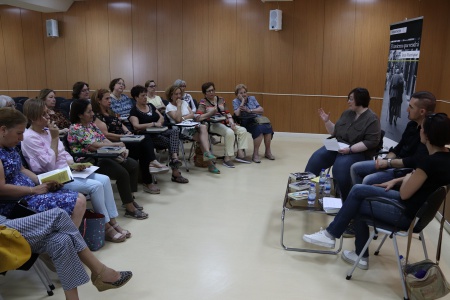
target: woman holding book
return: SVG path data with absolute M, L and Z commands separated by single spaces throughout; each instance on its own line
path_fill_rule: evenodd
M 72 153 L 93 153 L 102 147 L 107 146 L 117 146 L 124 147 L 123 142 L 112 142 L 107 139 L 100 130 L 93 122 L 94 115 L 90 101 L 78 99 L 73 101 L 70 113 L 70 119 L 72 124 L 69 130 L 67 139 L 70 145 Z M 138 164 L 134 159 L 127 157 L 127 151 L 122 153 L 122 156 L 116 159 L 106 158 L 100 158 L 98 164 L 99 168 L 97 172 L 108 176 L 115 179 L 122 202 L 126 208 L 125 217 L 134 218 L 140 220 L 148 218 L 148 214 L 144 213 L 142 207 L 134 201 L 134 197 L 132 193 L 137 191 Z M 87 161 L 82 158 L 77 161 Z
M 181 99 L 182 95 L 181 87 L 173 85 L 166 90 L 166 96 L 170 102 L 166 108 L 166 113 L 171 123 L 174 124 L 182 123 L 184 121 L 194 119 L 194 114 L 186 102 Z M 183 127 L 181 133 L 189 138 L 191 138 L 198 142 L 203 153 L 203 159 L 208 162 L 208 171 L 215 174 L 220 174 L 219 168 L 218 170 L 212 161 L 216 158 L 209 150 L 210 149 L 207 129 L 205 125 L 196 123 L 196 125 L 189 127 Z
M 415 170 L 403 177 L 394 179 L 381 184 L 371 185 L 358 184 L 353 187 L 339 212 L 326 229 L 313 234 L 303 235 L 303 241 L 326 247 L 334 248 L 336 239 L 340 238 L 351 220 L 355 218 L 355 251 L 343 251 L 342 259 L 347 262 L 353 264 L 361 253 L 369 237 L 369 229 L 366 223 L 360 219 L 360 216 L 369 216 L 403 230 L 407 230 L 418 211 L 429 195 L 438 188 L 450 183 L 450 151 L 445 145 L 450 143 L 450 120 L 445 113 L 430 114 L 423 120 L 420 135 L 421 142 L 426 145 L 429 155 L 425 156 L 418 162 Z M 396 206 L 378 202 L 372 202 L 372 206 L 364 199 L 370 197 L 388 197 L 407 209 L 404 211 Z M 368 248 L 357 266 L 362 269 L 368 269 Z
M 330 113 L 327 114 L 321 107 L 318 111 L 319 115 L 323 122 L 329 134 L 336 138 L 338 142 L 344 143 L 349 146 L 338 151 L 329 151 L 324 146 L 313 153 L 308 162 L 305 171 L 318 175 L 322 169 L 326 169 L 332 166 L 333 178 L 337 182 L 341 195 L 344 202 L 352 186 L 350 172 L 350 168 L 353 163 L 365 160 L 371 159 L 375 153 L 380 141 L 380 123 L 376 114 L 368 108 L 370 100 L 370 96 L 368 90 L 364 88 L 354 88 L 348 95 L 347 101 L 349 109 L 343 112 L 341 116 L 335 124 L 330 120 Z
M 133 135 L 111 109 L 111 100 L 109 91 L 105 89 L 99 89 L 91 96 L 91 102 L 93 110 L 95 114 L 95 123 L 105 136 L 108 139 L 113 142 L 120 142 L 121 138 L 133 136 Z M 143 140 L 139 142 L 124 143 L 130 152 L 130 156 L 139 161 L 141 175 L 143 186 L 143 191 L 152 194 L 159 194 L 160 190 L 157 185 L 153 183 L 153 179 L 151 173 L 155 174 L 160 173 L 168 172 L 168 168 L 156 160 L 155 149 L 152 141 L 149 136 L 145 136 Z
M 55 182 L 51 182 L 40 184 L 36 175 L 23 167 L 19 153 L 15 147 L 23 140 L 23 135 L 27 122 L 27 118 L 20 112 L 12 108 L 0 108 L 0 197 L 5 198 L 21 198 L 26 200 L 30 209 L 37 212 L 42 212 L 57 207 L 61 208 L 67 212 L 76 226 L 79 227 L 85 212 L 86 206 L 86 200 L 83 195 L 74 191 L 63 189 L 58 189 L 62 186 Z M 0 204 L 0 214 L 7 217 L 11 214 L 12 209 L 15 204 Z
M 23 154 L 31 170 L 36 174 L 48 172 L 57 169 L 65 168 L 74 163 L 73 159 L 65 149 L 59 138 L 58 132 L 58 128 L 55 123 L 51 122 L 48 113 L 48 109 L 42 101 L 38 99 L 28 99 L 24 105 L 24 115 L 28 118 L 31 123 L 30 128 L 25 131 L 21 147 Z M 64 188 L 90 195 L 92 204 L 94 211 L 105 216 L 105 240 L 113 242 L 123 242 L 132 235 L 128 231 L 121 228 L 115 219 L 118 215 L 110 180 L 109 177 L 102 174 L 92 173 L 85 179 L 75 177 L 73 181 L 68 183 L 64 184 Z M 75 168 L 75 172 L 86 168 L 81 166 Z

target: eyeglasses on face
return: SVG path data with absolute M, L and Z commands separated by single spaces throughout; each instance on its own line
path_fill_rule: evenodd
M 186 85 L 180 85 L 180 87 L 184 87 L 185 89 Z
M 158 86 L 156 85 L 149 85 L 150 88 L 156 88 Z
M 91 90 L 89 89 L 82 89 L 81 92 L 89 92 Z
M 207 92 L 205 93 L 214 93 L 215 91 L 215 89 L 210 89 L 205 91 Z

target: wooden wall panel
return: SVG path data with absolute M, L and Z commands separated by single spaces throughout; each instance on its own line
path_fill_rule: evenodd
M 5 47 L 2 45 L 6 45 L 4 40 L 3 33 L 4 30 L 2 25 L 4 21 L 4 14 L 8 14 L 5 11 L 5 6 L 0 6 L 0 70 L 4 70 L 0 72 L 0 93 L 3 94 L 2 90 L 7 90 L 9 89 L 8 84 L 8 76 L 6 67 L 5 54 Z
M 267 3 L 264 7 L 266 12 L 267 20 L 269 20 L 270 10 L 278 8 L 283 11 L 282 24 L 282 31 L 271 31 L 267 30 L 264 40 L 264 85 L 263 92 L 270 93 L 292 93 L 293 71 L 293 49 L 291 45 L 293 44 L 295 28 L 293 23 L 294 17 L 294 2 L 287 2 L 285 3 L 279 3 L 279 5 L 272 3 Z M 268 21 L 263 25 L 268 27 Z
M 13 90 L 26 90 L 28 89 L 26 77 L 26 68 L 24 56 L 24 48 L 20 12 L 20 8 L 4 7 L 2 10 L 2 24 L 4 43 L 4 52 L 5 54 L 4 59 L 6 67 L 5 69 L 7 74 L 8 89 Z M 27 93 L 21 92 L 10 92 L 8 93 L 11 97 L 24 95 L 28 97 Z
M 388 4 L 388 0 L 383 0 L 375 2 L 359 1 L 356 7 L 355 32 L 355 41 L 352 68 L 352 79 L 351 88 L 361 86 L 367 88 L 372 96 L 383 97 L 388 53 L 390 40 L 389 35 L 389 27 L 386 12 Z M 380 24 L 386 24 L 381 27 Z
M 417 77 L 418 81 L 416 86 L 417 90 L 421 90 L 425 89 L 436 93 L 440 90 L 441 82 L 440 83 L 441 73 L 436 71 L 440 69 L 442 65 L 442 61 L 443 57 L 448 56 L 448 51 L 446 51 L 446 45 L 440 46 L 435 46 L 443 43 L 443 37 L 447 37 L 448 27 L 448 15 L 450 11 L 450 2 L 445 0 L 431 0 L 425 5 L 421 1 L 420 6 L 420 15 L 424 16 L 420 57 Z
M 324 126 L 318 115 L 318 110 L 320 107 L 321 100 L 320 97 L 292 97 L 290 112 L 291 116 L 291 126 L 290 131 L 293 132 L 314 133 L 321 132 Z
M 182 5 L 182 0 L 173 0 L 169 1 L 161 0 L 157 0 L 157 38 L 158 56 L 157 60 L 158 68 L 158 81 L 159 89 L 165 90 L 165 88 L 172 84 L 175 79 L 182 77 L 183 73 L 183 66 L 182 62 L 183 46 L 182 34 L 183 30 Z
M 355 3 L 347 0 L 325 0 L 324 38 L 323 73 L 322 82 L 324 95 L 347 95 L 348 90 L 352 88 L 353 68 L 353 62 L 355 43 Z
M 208 35 L 209 61 L 209 71 L 208 78 L 204 78 L 204 82 L 210 81 L 214 82 L 218 91 L 228 91 L 233 90 L 236 85 L 235 73 L 236 65 L 236 43 L 232 42 L 236 36 L 236 0 L 231 1 L 209 1 L 209 31 Z
M 84 81 L 88 82 L 92 90 L 103 88 L 107 88 L 111 79 L 110 69 L 110 44 L 108 18 L 108 1 L 106 0 L 87 1 L 88 7 L 86 11 L 86 38 L 87 60 L 87 77 Z
M 192 1 L 183 1 L 182 34 L 182 43 L 183 47 L 182 58 L 182 73 L 179 78 L 173 78 L 170 84 L 177 79 L 182 79 L 186 81 L 186 91 L 201 91 L 201 84 L 209 80 L 209 61 L 208 56 L 210 40 L 209 39 L 209 22 L 210 18 L 209 13 L 209 0 L 197 0 L 196 5 L 192 5 Z M 199 100 L 203 95 L 201 94 L 189 92 L 195 99 Z
M 24 56 L 26 70 L 27 86 L 28 90 L 39 90 L 46 86 L 45 57 L 43 42 L 45 34 L 41 25 L 41 23 L 46 21 L 41 19 L 42 14 L 23 9 L 21 11 L 21 16 L 23 32 Z M 28 92 L 28 97 L 34 97 L 38 95 L 38 92 Z
M 156 76 L 158 75 L 157 61 L 158 57 L 157 46 L 157 0 L 132 0 L 132 27 L 133 39 L 132 43 L 133 53 L 133 80 L 135 85 L 139 84 L 144 85 L 147 80 L 157 80 Z
M 264 70 L 263 66 L 264 56 L 264 41 L 261 37 L 268 33 L 268 23 L 269 17 L 265 14 L 264 5 L 256 1 L 248 1 L 237 5 L 236 32 L 235 36 L 231 38 L 229 42 L 236 45 L 236 79 L 234 86 L 230 87 L 230 91 L 234 91 L 235 86 L 241 83 L 245 84 L 254 91 L 263 91 L 263 74 Z
M 75 82 L 80 81 L 89 82 L 88 71 L 88 61 L 86 27 L 86 12 L 89 7 L 87 2 L 82 1 L 78 1 L 73 3 L 73 4 L 68 12 L 64 14 L 64 32 L 63 36 L 65 43 L 65 51 L 67 78 L 67 85 L 66 89 L 72 90 L 72 87 Z
M 120 0 L 109 0 L 108 7 L 109 33 L 110 71 L 111 80 L 118 77 L 123 78 L 127 85 L 125 89 L 129 90 L 134 84 L 133 79 L 132 38 L 133 34 L 132 30 L 131 13 L 131 4 L 130 0 L 126 1 Z
M 290 96 L 278 96 L 264 95 L 262 103 L 258 101 L 264 109 L 264 115 L 270 119 L 274 129 L 274 131 L 283 132 L 291 132 L 291 124 L 292 120 L 295 120 L 295 116 L 290 112 L 291 107 L 292 97 Z
M 324 39 L 324 0 L 311 1 L 306 0 L 295 1 L 293 21 L 294 33 L 293 50 L 293 81 L 292 85 L 294 94 L 304 94 L 313 95 L 322 94 L 322 81 L 323 71 L 327 72 L 323 65 Z M 303 99 L 294 97 L 292 102 L 303 101 Z
M 41 86 L 40 89 L 47 88 L 58 90 L 64 90 L 71 89 L 74 82 L 68 83 L 67 78 L 68 69 L 67 64 L 65 47 L 66 25 L 64 22 L 64 15 L 61 13 L 54 13 L 50 14 L 46 14 L 42 19 L 54 19 L 58 21 L 58 28 L 60 37 L 56 38 L 50 38 L 46 37 L 46 25 L 43 20 L 41 27 L 44 32 L 44 37 L 43 42 L 45 58 L 46 86 Z M 61 91 L 57 91 L 57 96 L 71 98 L 71 93 Z

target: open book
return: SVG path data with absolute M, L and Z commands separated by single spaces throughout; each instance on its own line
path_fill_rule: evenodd
M 100 168 L 97 166 L 91 166 L 81 171 L 73 171 L 72 174 L 74 178 L 80 178 L 84 179 L 91 175 L 93 173 Z
M 68 166 L 65 168 L 63 168 L 51 171 L 37 175 L 40 184 L 52 181 L 55 181 L 61 184 L 64 184 L 73 181 L 73 176 L 71 171 L 69 167 Z
M 337 138 L 333 138 L 331 139 L 325 139 L 323 142 L 327 150 L 332 151 L 336 151 L 350 147 L 348 146 L 350 145 L 340 142 L 339 142 L 335 139 Z
M 338 213 L 340 209 L 342 206 L 342 200 L 339 198 L 328 197 L 324 197 L 323 200 L 323 210 L 327 213 Z
M 97 148 L 97 153 L 105 153 L 116 154 L 120 154 L 124 152 L 126 148 L 125 147 L 113 146 L 105 146 L 98 149 Z
M 175 125 L 180 126 L 188 127 L 195 126 L 199 125 L 199 122 L 192 121 L 191 119 L 187 119 L 189 120 L 185 120 Z

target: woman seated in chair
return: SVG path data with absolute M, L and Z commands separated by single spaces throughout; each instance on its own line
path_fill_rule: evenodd
M 322 169 L 326 169 L 332 166 L 333 177 L 339 188 L 343 202 L 345 200 L 352 186 L 350 171 L 351 165 L 356 162 L 371 159 L 375 153 L 380 141 L 380 123 L 376 114 L 368 108 L 370 100 L 370 96 L 368 90 L 364 88 L 354 88 L 348 95 L 348 102 L 349 109 L 343 112 L 336 124 L 332 123 L 330 119 L 330 113 L 326 114 L 322 108 L 319 109 L 319 116 L 323 121 L 328 132 L 340 142 L 347 144 L 347 147 L 338 151 L 329 151 L 324 146 L 313 153 L 306 166 L 305 171 L 314 173 L 318 176 Z
M 180 86 L 173 85 L 166 90 L 166 96 L 170 102 L 166 108 L 166 113 L 169 119 L 172 124 L 177 124 L 187 120 L 192 120 L 195 116 L 194 114 L 186 102 L 181 99 L 182 92 Z M 191 127 L 183 127 L 180 133 L 190 139 L 193 139 L 198 142 L 203 153 L 203 159 L 208 162 L 208 169 L 211 173 L 220 174 L 219 168 L 218 170 L 212 161 L 216 158 L 209 150 L 210 148 L 208 138 L 208 134 L 206 126 L 201 124 Z
M 70 119 L 72 124 L 69 130 L 67 139 L 70 145 L 72 153 L 94 153 L 100 148 L 106 146 L 115 146 L 124 147 L 124 144 L 120 142 L 112 142 L 107 139 L 100 130 L 93 122 L 93 113 L 91 104 L 86 100 L 80 99 L 73 101 L 70 113 Z M 148 214 L 144 213 L 142 207 L 134 201 L 134 197 L 132 193 L 137 191 L 138 168 L 138 164 L 134 159 L 127 157 L 128 150 L 115 159 L 109 158 L 101 158 L 98 163 L 99 168 L 97 172 L 116 179 L 116 185 L 122 201 L 126 209 L 125 217 L 134 218 L 140 220 L 148 218 Z M 78 158 L 76 162 L 83 162 L 89 159 Z
M 262 142 L 264 139 L 265 151 L 265 158 L 272 160 L 276 159 L 272 154 L 271 149 L 271 143 L 274 133 L 271 123 L 264 123 L 260 124 L 255 121 L 255 117 L 260 116 L 264 113 L 264 109 L 258 102 L 254 96 L 248 96 L 247 94 L 248 88 L 243 84 L 238 84 L 235 89 L 235 93 L 236 97 L 233 101 L 234 112 L 241 126 L 245 127 L 248 132 L 252 134 L 254 145 L 254 149 L 252 159 L 254 163 L 260 163 L 261 161 L 259 157 L 259 149 Z
M 84 268 L 83 263 L 91 272 L 91 279 L 93 284 L 100 292 L 121 287 L 127 283 L 132 277 L 132 271 L 116 271 L 106 266 L 94 256 L 87 246 L 77 227 L 71 221 L 66 211 L 59 208 L 55 208 L 47 211 L 22 218 L 10 220 L 0 214 L 0 224 L 16 230 L 21 233 L 30 245 L 32 253 L 47 254 L 49 255 L 54 265 L 65 294 L 66 300 L 79 300 L 77 287 L 81 286 L 89 281 L 89 277 Z
M 73 159 L 65 149 L 59 138 L 58 129 L 55 123 L 51 122 L 48 114 L 48 110 L 43 101 L 36 99 L 28 99 L 24 105 L 24 114 L 32 124 L 24 133 L 24 139 L 21 144 L 22 152 L 31 170 L 35 173 L 39 174 L 66 167 L 74 163 Z M 110 180 L 109 177 L 102 174 L 93 173 L 85 179 L 80 178 L 76 178 L 71 182 L 65 184 L 64 188 L 90 195 L 93 208 L 95 212 L 105 215 L 105 240 L 113 242 L 123 242 L 126 238 L 132 236 L 129 232 L 121 228 L 115 219 L 118 215 Z M 84 169 L 86 167 L 78 167 L 75 171 Z
M 170 155 L 170 160 L 169 165 L 172 170 L 172 176 L 171 181 L 179 183 L 189 183 L 188 179 L 184 178 L 178 169 L 182 164 L 178 157 L 179 145 L 180 141 L 178 128 L 173 128 L 157 134 L 146 134 L 146 128 L 162 127 L 164 122 L 164 118 L 160 112 L 156 108 L 153 104 L 147 104 L 146 97 L 146 88 L 138 84 L 131 89 L 131 95 L 136 102 L 136 105 L 131 110 L 129 120 L 135 130 L 149 136 L 155 146 L 163 149 L 168 148 Z
M 153 104 L 158 110 L 161 114 L 165 114 L 166 107 L 163 101 L 160 96 L 156 95 L 156 88 L 157 86 L 155 81 L 153 80 L 149 80 L 145 82 L 145 87 L 147 90 L 147 95 L 146 100 L 148 104 Z
M 180 86 L 182 93 L 182 100 L 187 102 L 193 113 L 196 113 L 197 109 L 196 103 L 193 98 L 190 94 L 185 92 L 186 87 L 186 83 L 185 81 L 181 79 L 177 79 L 176 81 L 175 79 L 174 85 L 176 85 Z
M 134 135 L 128 129 L 110 108 L 110 104 L 111 104 L 109 91 L 105 89 L 99 89 L 91 96 L 91 102 L 95 116 L 95 123 L 105 136 L 108 139 L 114 142 L 120 142 L 120 138 L 129 135 Z M 138 143 L 125 143 L 126 147 L 130 150 L 130 158 L 138 159 L 139 163 L 144 192 L 152 194 L 159 194 L 160 190 L 156 184 L 154 184 L 151 173 L 155 174 L 167 172 L 168 168 L 156 160 L 156 157 L 153 142 L 149 136 L 145 136 L 144 140 Z
M 207 82 L 202 85 L 202 91 L 205 97 L 199 101 L 199 107 L 197 111 L 200 115 L 197 120 L 202 121 L 207 120 L 211 117 L 216 115 L 225 117 L 227 119 L 222 123 L 213 123 L 209 124 L 209 132 L 217 134 L 224 137 L 225 141 L 225 149 L 223 165 L 229 168 L 233 168 L 235 167 L 231 159 L 234 155 L 234 149 L 235 135 L 237 139 L 237 148 L 236 161 L 244 163 L 252 163 L 245 158 L 245 150 L 247 147 L 247 130 L 243 127 L 236 125 L 230 113 L 226 109 L 224 99 L 215 95 L 215 86 L 213 82 Z
M 444 146 L 450 143 L 450 120 L 445 113 L 430 114 L 424 119 L 420 133 L 421 142 L 425 144 L 430 154 L 417 163 L 417 168 L 411 173 L 401 178 L 397 178 L 384 183 L 373 186 L 358 184 L 353 187 L 339 212 L 327 228 L 316 233 L 302 236 L 304 241 L 325 247 L 334 248 L 335 244 L 335 239 L 339 239 L 352 219 L 355 219 L 355 251 L 343 251 L 342 259 L 347 262 L 353 264 L 359 256 L 369 237 L 369 229 L 366 223 L 361 220 L 358 216 L 372 216 L 370 205 L 364 199 L 368 197 L 383 197 L 390 198 L 407 208 L 404 211 L 394 206 L 378 202 L 372 202 L 373 216 L 376 220 L 393 225 L 400 229 L 407 229 L 418 211 L 429 195 L 439 187 L 450 183 L 450 150 Z M 368 259 L 369 253 L 367 249 L 358 265 L 359 268 L 368 269 Z
M 23 135 L 27 121 L 26 117 L 21 113 L 13 108 L 0 108 L 0 197 L 22 198 L 26 200 L 30 209 L 37 212 L 42 212 L 57 207 L 64 209 L 71 217 L 76 227 L 80 226 L 86 207 L 86 200 L 83 195 L 74 191 L 63 189 L 58 189 L 62 186 L 54 182 L 40 184 L 36 175 L 23 167 L 19 153 L 15 148 L 23 139 Z M 14 204 L 0 204 L 0 215 L 9 216 L 13 208 Z
M 59 129 L 59 134 L 63 135 L 63 134 L 67 133 L 70 126 L 70 122 L 63 113 L 59 110 L 55 110 L 56 102 L 56 95 L 54 91 L 50 89 L 42 89 L 37 98 L 44 102 L 48 110 L 47 111 L 50 121 L 54 123 Z

